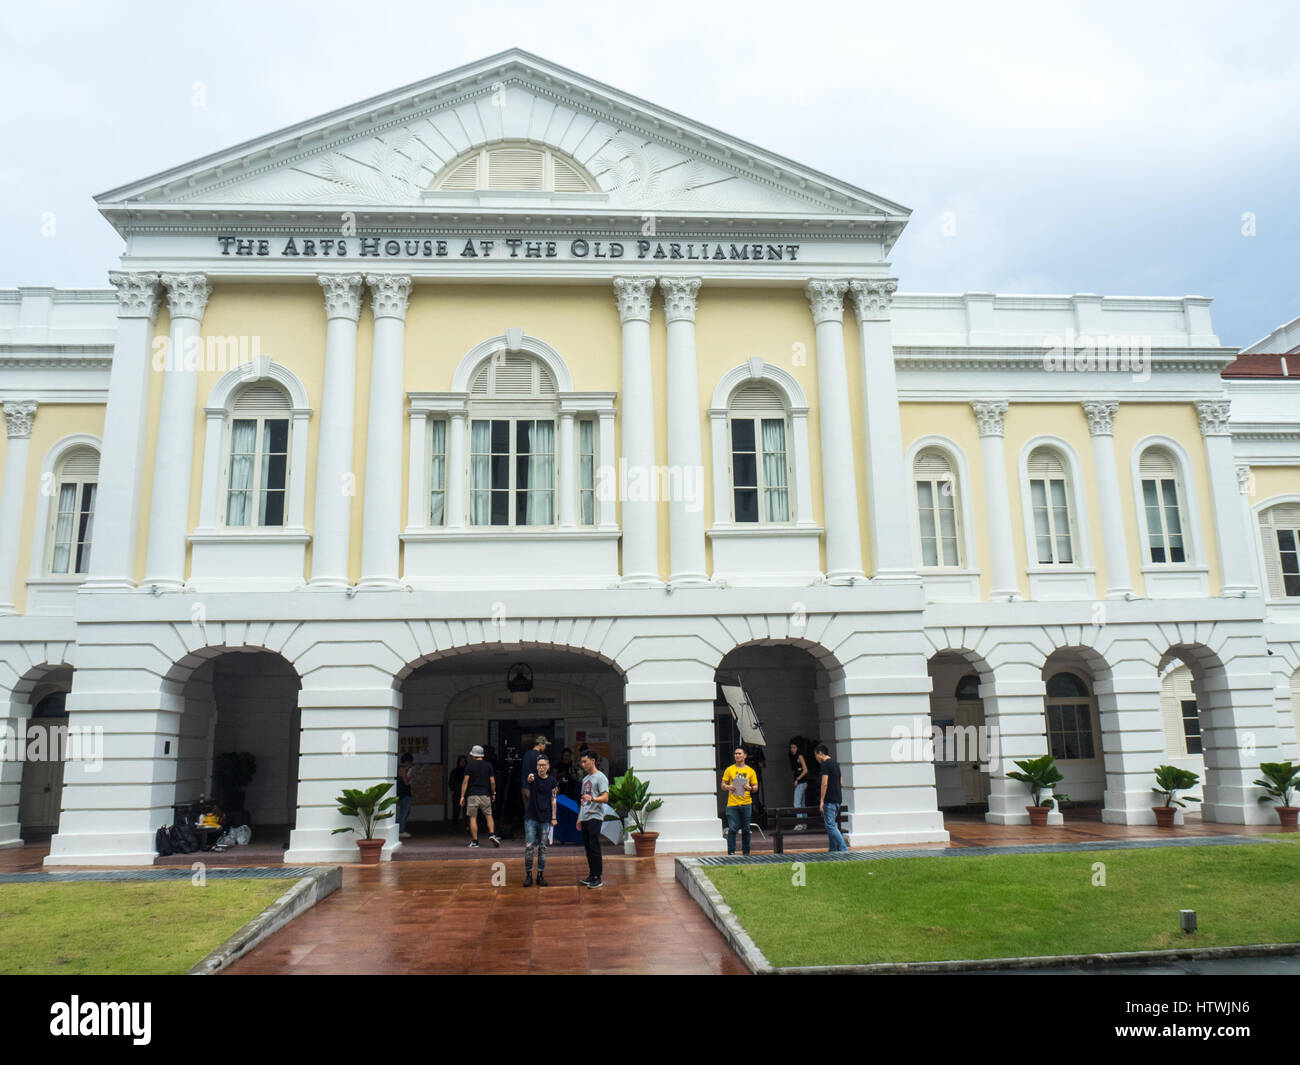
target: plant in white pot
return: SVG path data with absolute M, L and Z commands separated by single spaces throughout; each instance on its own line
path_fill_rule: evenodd
M 391 809 L 397 802 L 396 796 L 383 797 L 393 787 L 392 783 L 383 782 L 364 790 L 345 788 L 340 796 L 336 798 L 339 813 L 357 819 L 361 824 L 362 838 L 357 840 L 362 865 L 378 865 L 385 840 L 374 838 L 374 832 L 378 822 L 393 817 Z M 351 825 L 334 829 L 332 834 L 358 831 Z

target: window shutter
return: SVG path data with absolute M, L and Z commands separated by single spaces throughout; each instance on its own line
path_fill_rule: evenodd
M 954 478 L 950 462 L 944 453 L 936 449 L 931 448 L 922 451 L 914 461 L 914 475 L 916 480 L 942 480 Z
M 503 148 L 488 153 L 488 188 L 494 190 L 541 190 L 544 186 L 544 153 L 538 150 L 514 148 Z
M 553 156 L 554 180 L 555 192 L 572 192 L 579 193 L 593 191 L 584 177 L 572 166 L 563 160 Z
M 1294 719 L 1297 737 L 1297 741 L 1300 742 L 1300 670 L 1296 670 L 1291 677 L 1291 699 Z
M 1166 754 L 1172 757 L 1187 757 L 1186 742 L 1182 714 L 1182 700 L 1195 700 L 1191 671 L 1186 666 L 1179 665 L 1164 675 L 1161 687 L 1161 708 Z
M 554 398 L 558 392 L 554 375 L 544 363 L 530 355 L 517 352 L 506 353 L 504 359 L 494 358 L 488 361 L 476 375 L 471 386 L 471 395 L 481 397 Z
M 1066 472 L 1063 464 L 1058 454 L 1050 448 L 1041 447 L 1034 450 L 1029 457 L 1027 464 L 1027 471 L 1030 479 L 1066 479 Z
M 1172 458 L 1166 450 L 1156 447 L 1147 449 L 1142 455 L 1139 464 L 1139 472 L 1142 479 L 1178 478 L 1178 469 Z
M 733 413 L 750 413 L 784 415 L 784 407 L 776 393 L 769 386 L 759 383 L 751 383 L 743 386 L 734 393 L 729 406 Z
M 477 153 L 454 168 L 442 182 L 439 187 L 443 189 L 454 190 L 475 190 L 478 186 L 478 171 L 479 155 Z
M 99 455 L 94 449 L 87 447 L 81 447 L 73 450 L 63 457 L 60 466 L 61 477 L 70 480 L 96 480 L 98 476 Z
M 1275 530 L 1274 517 L 1279 508 L 1275 507 L 1261 513 L 1259 517 L 1259 532 L 1264 563 L 1267 594 L 1269 598 L 1280 599 L 1285 597 L 1285 593 L 1280 556 Z
M 243 389 L 236 398 L 233 410 L 236 415 L 253 415 L 288 411 L 290 406 L 287 394 L 279 386 L 269 382 L 258 382 Z

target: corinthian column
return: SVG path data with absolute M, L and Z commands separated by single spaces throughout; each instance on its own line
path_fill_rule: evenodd
M 351 508 L 356 483 L 353 468 L 357 332 L 363 281 L 361 274 L 325 274 L 317 276 L 324 293 L 327 320 L 324 377 L 316 478 L 311 587 L 343 587 L 348 584 Z
M 1258 535 L 1251 529 L 1246 498 L 1238 479 L 1229 423 L 1231 403 L 1227 400 L 1200 401 L 1196 405 L 1206 454 L 1218 543 L 1223 596 L 1258 595 L 1259 589 L 1253 563 L 1253 544 Z
M 619 479 L 627 484 L 622 507 L 622 563 L 624 584 L 656 584 L 660 579 L 658 568 L 657 507 L 650 494 L 655 482 L 654 402 L 650 355 L 649 316 L 654 278 L 618 277 L 613 280 L 622 326 L 622 450 L 627 477 Z
M 916 579 L 911 547 L 909 472 L 905 467 L 892 341 L 890 306 L 898 284 L 893 278 L 854 281 L 850 285 L 856 307 L 862 347 L 868 506 L 875 580 Z
M 843 297 L 849 283 L 837 280 L 811 280 L 806 290 L 815 323 L 820 417 L 827 579 L 835 582 L 863 578 L 857 489 L 843 331 Z
M 104 424 L 95 513 L 95 528 L 88 575 L 82 589 L 129 589 L 135 586 L 136 562 L 146 427 L 146 408 L 151 347 L 159 300 L 159 274 L 152 272 L 110 272 L 109 279 L 117 290 L 118 316 Z
M 985 508 L 988 524 L 993 588 L 992 598 L 1010 598 L 1020 594 L 1016 571 L 1003 441 L 1005 415 L 1008 409 L 1007 401 L 973 401 L 971 405 L 975 413 L 980 440 L 985 496 Z
M 1132 593 L 1128 554 L 1120 498 L 1120 492 L 1113 437 L 1113 423 L 1119 405 L 1116 401 L 1084 401 L 1082 405 L 1087 416 L 1091 435 L 1094 471 L 1098 492 L 1106 565 L 1106 599 L 1123 599 Z
M 147 551 L 145 583 L 176 591 L 183 587 L 193 461 L 198 370 L 202 363 L 201 320 L 212 289 L 204 274 L 163 273 L 160 278 L 167 291 L 171 321 L 169 350 L 166 362 L 156 448 Z
M 365 280 L 371 291 L 374 332 L 367 434 L 361 580 L 359 586 L 370 589 L 399 588 L 399 566 L 403 413 L 404 320 L 412 281 L 409 276 L 369 274 Z
M 33 401 L 8 401 L 2 406 L 8 434 L 3 486 L 0 492 L 0 615 L 11 615 L 16 612 L 14 592 L 18 559 L 18 551 L 22 530 L 30 440 L 37 404 Z
M 668 458 L 671 482 L 681 487 L 670 501 L 670 581 L 674 584 L 707 582 L 702 489 L 703 469 L 702 463 L 701 410 L 699 400 L 695 329 L 695 310 L 701 278 L 664 277 L 658 281 L 664 295 L 667 326 L 667 372 Z

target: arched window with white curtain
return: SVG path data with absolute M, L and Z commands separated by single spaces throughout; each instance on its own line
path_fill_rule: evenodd
M 82 446 L 69 450 L 59 461 L 55 471 L 56 497 L 49 539 L 50 545 L 46 573 L 54 577 L 88 573 L 99 468 L 99 454 L 93 448 Z
M 546 365 L 525 352 L 507 352 L 491 358 L 474 377 L 470 390 L 470 524 L 477 526 L 554 526 L 557 521 L 556 419 L 559 411 L 556 380 Z
M 775 390 L 763 382 L 751 382 L 736 390 L 728 406 L 728 438 L 730 447 L 733 521 L 740 523 L 779 524 L 791 522 L 789 433 L 785 406 Z
M 1027 469 L 1034 538 L 1035 559 L 1039 565 L 1074 565 L 1076 560 L 1070 505 L 1071 487 L 1066 467 L 1059 453 L 1050 447 L 1038 447 L 1029 455 Z
M 1259 526 L 1268 597 L 1272 599 L 1300 599 L 1300 501 L 1278 503 L 1259 512 Z
M 289 396 L 280 386 L 269 381 L 259 381 L 241 389 L 232 402 L 226 444 L 224 521 L 227 528 L 263 528 L 284 527 L 285 521 L 289 468 L 291 405 Z
M 1181 564 L 1188 562 L 1188 552 L 1184 537 L 1184 525 L 1182 502 L 1185 496 L 1179 464 L 1166 448 L 1153 446 L 1143 452 L 1139 461 L 1139 474 L 1142 496 L 1143 525 L 1146 536 L 1149 562 L 1153 564 Z
M 957 501 L 957 484 L 956 473 L 948 456 L 941 449 L 929 447 L 916 454 L 913 466 L 922 568 L 960 567 L 963 563 Z

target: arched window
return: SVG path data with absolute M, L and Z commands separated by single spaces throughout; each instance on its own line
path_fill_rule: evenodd
M 599 192 L 597 184 L 576 161 L 553 149 L 520 142 L 510 142 L 475 149 L 449 164 L 434 182 L 434 189 L 453 191 L 523 191 L 573 193 Z
M 728 435 L 731 459 L 732 516 L 735 523 L 787 523 L 791 521 L 789 434 L 785 407 L 778 393 L 765 383 L 753 382 L 740 387 L 732 396 L 728 408 Z
M 1053 757 L 1062 760 L 1092 759 L 1096 757 L 1093 724 L 1093 704 L 1087 684 L 1076 674 L 1069 672 L 1057 672 L 1046 683 L 1046 709 L 1049 750 Z
M 259 381 L 241 389 L 232 402 L 226 441 L 224 524 L 230 528 L 281 527 L 285 525 L 290 441 L 291 406 L 289 397 L 280 386 L 269 381 Z
M 1300 597 L 1300 502 L 1284 502 L 1261 511 L 1259 515 L 1260 534 L 1268 595 L 1274 599 Z
M 523 352 L 508 352 L 487 361 L 472 380 L 470 391 L 470 524 L 484 526 L 551 526 L 556 524 L 556 425 L 558 401 L 555 377 L 541 361 Z
M 938 448 L 927 448 L 918 453 L 914 461 L 914 478 L 921 550 L 922 567 L 959 567 L 963 564 L 959 529 L 956 476 L 948 456 Z
M 1057 451 L 1048 447 L 1038 447 L 1029 456 L 1027 466 L 1036 560 L 1039 565 L 1074 565 L 1075 557 L 1069 499 L 1071 490 L 1065 465 Z
M 1149 563 L 1155 564 L 1182 564 L 1188 561 L 1187 546 L 1184 539 L 1184 524 L 1181 502 L 1185 495 L 1178 462 L 1164 447 L 1152 447 L 1143 452 L 1139 464 L 1139 474 Z
M 979 677 L 975 674 L 968 674 L 961 678 L 955 690 L 955 698 L 959 701 L 965 701 L 980 700 L 979 688 L 980 684 Z
M 55 471 L 56 499 L 49 538 L 50 544 L 47 571 L 49 575 L 71 575 L 88 573 L 99 465 L 99 453 L 90 447 L 77 447 L 68 451 L 59 461 Z

